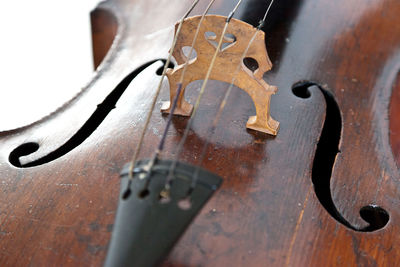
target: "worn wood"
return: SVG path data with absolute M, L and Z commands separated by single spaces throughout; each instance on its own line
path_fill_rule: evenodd
M 389 104 L 398 105 L 391 97 L 398 83 L 400 31 L 398 0 L 341 0 L 337 1 L 319 0 L 288 1 L 280 1 L 273 7 L 266 28 L 266 46 L 274 67 L 263 77 L 271 84 L 278 86 L 279 90 L 271 99 L 271 113 L 281 124 L 279 134 L 274 137 L 243 128 L 249 116 L 255 113 L 251 98 L 238 87 L 231 96 L 216 133 L 210 144 L 203 167 L 225 178 L 222 187 L 208 203 L 178 243 L 163 266 L 396 266 L 400 261 L 400 211 L 399 172 L 390 146 L 389 128 L 396 116 L 389 116 Z M 75 135 L 97 108 L 106 99 L 122 80 L 141 65 L 166 56 L 173 37 L 174 25 L 189 6 L 191 1 L 173 0 L 112 0 L 101 5 L 115 15 L 119 26 L 115 41 L 93 80 L 82 93 L 52 115 L 28 127 L 0 133 L 0 266 L 101 266 L 104 260 L 116 209 L 119 186 L 119 172 L 131 156 L 159 78 L 155 73 L 163 65 L 159 61 L 152 63 L 133 79 L 112 110 L 98 127 L 92 127 L 93 132 L 81 142 L 72 141 L 77 146 L 67 153 L 53 159 L 46 157 Z M 329 114 L 323 91 L 314 86 L 298 97 L 292 93 L 292 85 L 304 79 L 317 82 L 333 94 L 341 114 L 339 152 L 333 150 L 334 160 L 331 173 L 325 183 L 329 192 L 325 196 L 334 206 L 343 219 L 339 221 L 328 213 L 324 200 L 313 188 L 326 177 L 316 175 L 313 167 L 316 151 L 320 146 L 321 132 Z M 229 84 L 211 80 L 192 130 L 180 160 L 196 164 L 211 121 L 216 112 L 219 100 Z M 148 159 L 159 140 L 167 118 L 160 113 L 161 102 L 169 98 L 168 85 L 166 80 L 140 156 Z M 377 205 L 386 211 L 391 219 L 377 231 L 366 232 L 368 224 L 360 215 L 360 210 L 367 205 Z M 236 16 L 255 25 L 268 6 L 264 1 L 247 0 Z M 169 159 L 182 136 L 187 119 L 176 117 L 168 135 L 164 157 Z M 20 165 L 9 155 L 16 147 L 29 142 L 40 144 L 38 150 L 20 158 Z M 217 0 L 211 13 L 226 16 L 233 7 L 234 1 Z M 202 82 L 197 81 L 188 86 L 185 98 L 192 103 Z M 202 2 L 195 14 L 200 14 L 207 3 Z M 34 144 L 21 149 L 26 152 L 35 149 Z
M 272 66 L 265 47 L 265 35 L 263 31 L 258 31 L 251 25 L 239 20 L 232 19 L 229 24 L 226 35 L 224 37 L 224 45 L 218 53 L 210 77 L 211 80 L 217 80 L 236 85 L 250 95 L 254 104 L 256 111 L 256 116 L 251 116 L 246 124 L 247 128 L 273 135 L 278 133 L 279 123 L 270 117 L 270 106 L 271 96 L 277 92 L 276 86 L 270 86 L 263 79 L 263 74 L 270 70 Z M 182 87 L 174 114 L 176 115 L 191 116 L 193 106 L 184 99 L 184 95 L 187 85 L 194 81 L 204 79 L 211 63 L 223 30 L 227 17 L 212 15 L 205 16 L 199 31 L 198 37 L 193 48 L 197 56 L 189 61 L 186 67 L 187 58 L 184 53 L 184 48 L 191 47 L 199 24 L 202 16 L 197 16 L 189 18 L 184 21 L 174 50 L 173 55 L 179 65 L 175 69 L 170 69 L 167 73 L 170 91 L 170 100 L 163 105 L 162 110 L 169 114 L 171 104 L 177 93 L 177 84 L 180 82 L 182 74 L 185 71 Z M 257 69 L 253 70 L 246 66 L 242 60 L 243 54 L 254 34 L 257 34 L 245 57 L 255 60 Z M 179 24 L 175 25 L 175 34 L 176 34 Z M 208 32 L 211 36 L 206 36 Z
M 399 67 L 397 75 L 393 81 L 392 90 L 392 94 L 390 106 L 390 117 L 389 115 L 390 123 L 390 140 L 394 155 L 398 166 L 400 166 L 400 120 L 399 116 L 400 112 L 400 62 Z M 393 70 L 396 71 L 396 69 Z
M 116 17 L 110 12 L 104 9 L 95 9 L 91 14 L 92 37 L 93 55 L 93 63 L 96 70 L 105 57 L 111 46 L 114 40 L 117 33 L 118 27 L 118 23 Z

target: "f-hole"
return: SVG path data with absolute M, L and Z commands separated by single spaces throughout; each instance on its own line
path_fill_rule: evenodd
M 20 161 L 20 157 L 25 156 L 31 154 L 35 152 L 39 149 L 39 144 L 32 142 L 27 143 L 23 144 L 12 151 L 9 156 L 9 162 L 13 165 L 20 168 L 22 167 L 22 165 Z
M 338 105 L 334 97 L 331 93 L 315 83 L 307 81 L 303 81 L 293 85 L 292 90 L 293 94 L 300 98 L 305 99 L 311 97 L 311 90 L 308 88 L 315 86 L 322 92 L 326 102 L 326 116 L 321 135 L 317 147 L 312 169 L 312 180 L 316 195 L 322 205 L 331 216 L 336 220 L 351 229 L 362 232 L 372 232 L 383 228 L 389 222 L 389 213 L 381 207 L 374 204 L 370 204 L 360 209 L 360 217 L 370 224 L 366 227 L 361 229 L 352 225 L 340 214 L 333 201 L 332 194 L 330 188 L 330 182 L 333 168 L 337 154 L 340 153 L 339 146 L 341 137 L 342 121 L 340 110 Z
M 111 110 L 115 108 L 117 103 L 133 79 L 151 65 L 158 61 L 165 63 L 166 59 L 156 59 L 146 63 L 132 72 L 124 78 L 104 100 L 102 103 L 98 104 L 97 108 L 89 118 L 75 134 L 61 146 L 41 158 L 25 164 L 21 164 L 20 158 L 31 154 L 35 152 L 39 149 L 39 144 L 31 142 L 22 144 L 14 149 L 9 156 L 9 162 L 17 168 L 24 168 L 33 167 L 45 164 L 63 156 L 78 146 L 88 138 L 97 128 L 103 121 L 111 111 Z

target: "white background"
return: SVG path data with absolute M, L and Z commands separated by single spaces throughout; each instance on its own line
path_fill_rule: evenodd
M 16 128 L 33 122 L 47 115 L 65 103 L 81 90 L 90 80 L 93 74 L 93 67 L 90 20 L 90 12 L 100 0 L 87 0 L 83 1 L 75 0 L 65 1 L 41 0 L 25 1 L 9 1 L 1 6 L 0 14 L 0 131 Z

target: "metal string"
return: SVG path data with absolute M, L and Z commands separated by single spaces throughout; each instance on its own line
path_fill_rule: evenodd
M 208 13 L 215 0 L 211 0 L 207 7 L 203 13 L 197 27 L 190 49 L 183 67 L 182 73 L 181 73 L 179 82 L 177 84 L 177 93 L 172 102 L 169 115 L 168 114 L 167 124 L 164 130 L 162 137 L 158 146 L 154 153 L 153 157 L 143 169 L 147 174 L 150 181 L 150 175 L 153 167 L 159 158 L 160 155 L 164 148 L 165 143 L 166 139 L 172 120 L 173 115 L 177 105 L 177 102 L 181 93 L 183 81 L 188 67 L 189 65 L 190 59 L 194 50 L 194 47 L 198 38 L 201 26 L 207 13 Z
M 133 177 L 133 172 L 134 166 L 142 146 L 145 134 L 148 128 L 157 99 L 161 90 L 162 84 L 164 79 L 166 75 L 166 71 L 171 61 L 173 51 L 176 45 L 178 37 L 182 27 L 184 20 L 188 17 L 192 10 L 193 10 L 200 0 L 195 0 L 191 6 L 181 19 L 173 41 L 172 47 L 171 48 L 166 62 L 164 66 L 162 75 L 155 94 L 151 104 L 150 110 L 147 116 L 144 127 L 141 133 L 139 140 L 132 158 L 130 163 L 129 172 L 129 180 L 128 189 Z
M 185 129 L 184 134 L 178 145 L 176 152 L 176 156 L 173 161 L 170 167 L 166 181 L 165 188 L 160 194 L 164 197 L 168 197 L 171 183 L 174 178 L 174 172 L 176 168 L 179 156 L 183 148 L 184 143 L 185 143 L 189 133 L 199 106 L 200 102 L 205 90 L 206 86 L 208 82 L 218 54 L 220 52 L 221 48 L 227 29 L 232 18 L 234 14 L 242 2 L 242 0 L 239 0 L 234 8 L 227 18 L 222 32 L 218 44 L 216 51 L 213 56 L 206 75 L 201 88 L 194 107 L 193 112 Z
M 228 88 L 221 102 L 216 116 L 213 121 L 212 125 L 209 130 L 206 139 L 205 143 L 202 149 L 199 161 L 199 165 L 197 165 L 194 173 L 191 185 L 186 195 L 189 196 L 197 184 L 200 168 L 201 164 L 203 163 L 210 140 L 214 134 L 218 123 L 224 109 L 226 105 L 227 101 L 238 75 L 241 68 L 242 63 L 246 56 L 248 52 L 258 33 L 265 24 L 266 18 L 272 5 L 275 0 L 272 0 L 269 5 L 262 20 L 260 21 L 256 31 L 255 32 L 243 53 L 239 64 L 238 65 L 231 83 Z

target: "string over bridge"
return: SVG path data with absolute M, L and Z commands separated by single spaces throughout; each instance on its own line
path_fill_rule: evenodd
M 247 128 L 267 133 L 273 135 L 277 134 L 279 127 L 279 123 L 270 116 L 270 102 L 271 96 L 277 92 L 277 87 L 267 84 L 263 79 L 263 74 L 271 69 L 272 65 L 268 56 L 265 44 L 265 34 L 261 31 L 251 25 L 239 20 L 232 18 L 227 31 L 224 37 L 224 42 L 217 56 L 215 64 L 209 79 L 231 83 L 248 93 L 254 103 L 256 111 L 256 115 L 250 117 L 246 125 Z M 200 28 L 199 37 L 193 48 L 196 52 L 196 57 L 190 60 L 187 67 L 187 71 L 182 84 L 182 89 L 179 95 L 174 115 L 190 116 L 192 112 L 193 106 L 184 99 L 184 92 L 187 85 L 194 81 L 204 79 L 212 58 L 217 48 L 216 40 L 219 40 L 226 17 L 215 15 L 207 15 L 204 19 Z M 173 69 L 168 69 L 167 73 L 170 89 L 170 101 L 165 102 L 162 107 L 162 112 L 169 113 L 171 109 L 171 104 L 176 95 L 178 90 L 177 86 L 186 62 L 187 58 L 184 52 L 184 47 L 190 47 L 201 16 L 196 16 L 185 19 L 175 47 L 172 54 L 179 65 Z M 246 48 L 249 41 L 256 32 L 257 33 L 253 43 L 249 49 L 246 58 L 251 58 L 253 62 L 257 62 L 255 71 L 249 68 L 242 61 L 243 52 Z M 239 72 L 236 71 L 238 64 L 242 64 Z M 177 24 L 174 31 L 176 35 Z

